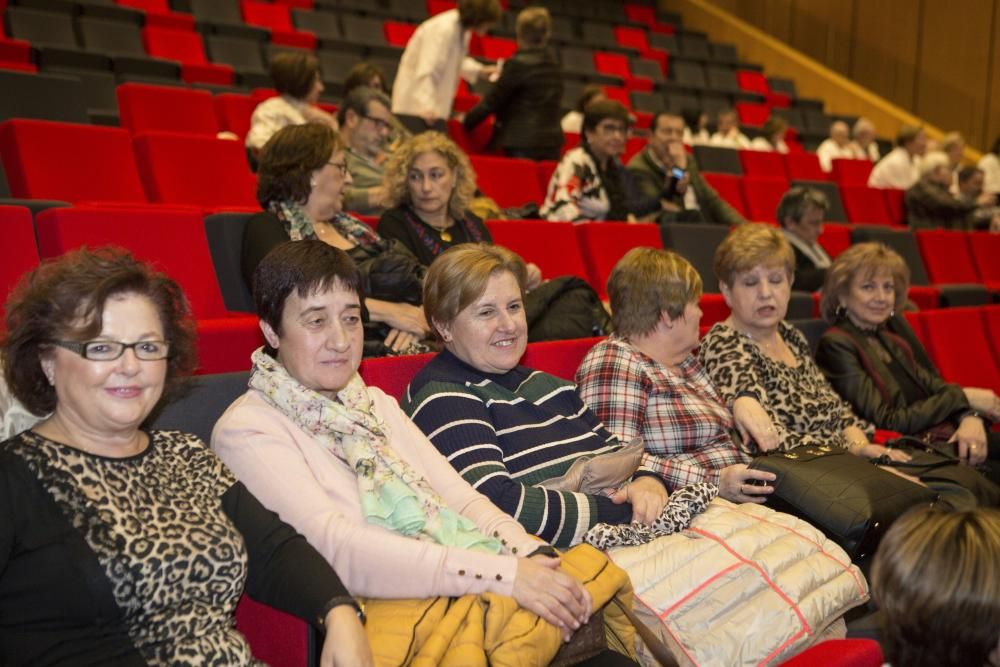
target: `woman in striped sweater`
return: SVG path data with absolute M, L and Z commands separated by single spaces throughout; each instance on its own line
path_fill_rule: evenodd
M 638 457 L 621 456 L 634 462 L 617 483 L 633 480 L 611 495 L 554 489 L 561 485 L 540 483 L 565 475 L 575 460 L 622 451 L 622 445 L 578 398 L 573 383 L 517 365 L 528 340 L 522 297 L 526 266 L 518 256 L 501 247 L 468 244 L 451 248 L 433 264 L 425 281 L 425 309 L 446 348 L 414 378 L 401 405 L 465 479 L 531 532 L 560 548 L 581 542 L 584 534 L 597 523 L 628 524 L 634 519 L 648 525 L 658 516 L 667 502 L 667 491 L 655 472 L 637 469 Z

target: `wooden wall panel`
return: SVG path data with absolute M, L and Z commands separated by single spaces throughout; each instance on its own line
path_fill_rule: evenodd
M 854 0 L 795 0 L 792 9 L 792 36 L 789 42 L 792 46 L 841 74 L 849 75 L 851 57 L 852 35 L 855 6 Z
M 991 24 L 995 0 L 961 0 L 962 11 L 956 11 L 956 4 L 941 2 L 926 2 L 923 11 L 919 59 L 917 65 L 915 113 L 920 116 L 933 119 L 939 127 L 960 129 L 970 144 L 982 146 L 986 143 L 983 127 L 986 111 L 990 63 L 988 57 L 993 30 Z
M 852 62 L 852 70 L 846 74 L 861 85 L 907 109 L 915 109 L 915 87 L 920 24 L 919 19 L 920 9 L 925 0 L 880 0 L 876 2 L 864 1 L 857 3 L 857 14 L 854 19 L 854 32 Z
M 983 150 L 990 150 L 1000 134 L 1000 61 L 1000 19 L 1000 0 L 995 0 L 992 12 L 992 35 L 989 52 L 987 58 L 991 71 L 986 93 L 987 107 L 984 122 L 984 133 L 985 139 L 982 146 Z

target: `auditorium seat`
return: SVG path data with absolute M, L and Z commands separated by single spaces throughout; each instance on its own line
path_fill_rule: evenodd
M 117 4 L 143 11 L 145 15 L 145 25 L 150 26 L 186 30 L 192 30 L 194 26 L 194 17 L 190 14 L 172 11 L 169 4 L 168 0 L 116 0 Z
M 738 150 L 738 154 L 742 167 L 743 174 L 747 176 L 781 178 L 786 178 L 785 162 L 781 153 L 767 151 L 745 150 Z
M 180 75 L 180 68 L 175 62 L 150 57 L 145 53 L 139 25 L 117 20 L 81 16 L 76 19 L 77 29 L 82 44 L 87 51 L 106 55 L 111 58 L 113 70 L 119 74 L 131 75 L 176 82 Z
M 737 77 L 738 84 L 741 90 L 755 93 L 766 96 L 771 92 L 766 78 L 762 73 L 750 70 L 737 70 Z
M 1000 305 L 993 305 L 984 307 L 980 309 L 982 315 L 987 337 L 991 344 L 998 367 L 1000 367 Z
M 858 243 L 871 241 L 884 243 L 898 253 L 909 267 L 911 275 L 908 297 L 921 309 L 931 309 L 939 307 L 940 295 L 939 288 L 931 285 L 915 238 L 911 230 L 891 228 L 879 225 L 858 225 L 851 228 L 851 243 Z
M 645 223 L 631 224 L 620 222 L 586 222 L 575 225 L 582 258 L 587 271 L 588 281 L 603 299 L 607 298 L 606 281 L 615 265 L 627 251 L 635 247 L 644 246 L 659 248 L 663 247 L 658 225 Z
M 385 42 L 390 45 L 404 48 L 416 30 L 417 26 L 413 24 L 396 21 L 384 21 L 383 28 Z
M 216 279 L 200 213 L 191 210 L 121 208 L 53 208 L 40 213 L 36 220 L 39 253 L 43 258 L 54 257 L 84 245 L 93 247 L 111 244 L 126 248 L 139 259 L 150 261 L 180 284 L 188 298 L 197 325 L 200 373 L 218 373 L 244 370 L 250 367 L 250 355 L 263 341 L 255 316 L 232 313 L 226 309 Z
M 825 223 L 822 227 L 818 240 L 818 242 L 832 259 L 834 259 L 851 245 L 851 228 L 847 225 Z
M 565 340 L 529 343 L 521 360 L 520 364 L 532 369 L 542 371 L 569 381 L 575 381 L 576 371 L 584 357 L 594 345 L 602 341 L 603 336 Z
M 862 159 L 856 159 L 836 158 L 832 160 L 832 175 L 834 180 L 842 187 L 846 185 L 855 186 L 867 186 L 869 176 L 874 165 L 868 160 Z
M 783 155 L 786 167 L 786 172 L 789 180 L 827 181 L 829 178 L 829 174 L 823 170 L 815 153 L 804 151 L 792 152 Z
M 598 72 L 619 77 L 623 80 L 625 87 L 631 91 L 652 91 L 654 86 L 651 79 L 635 75 L 630 68 L 629 59 L 625 54 L 600 51 L 595 51 L 593 55 L 595 68 Z
M 493 133 L 494 123 L 494 116 L 490 115 L 471 131 L 466 131 L 461 122 L 456 119 L 451 119 L 447 121 L 448 133 L 452 140 L 468 155 L 497 154 L 487 148 Z
M 845 212 L 850 222 L 855 223 L 864 223 L 891 226 L 893 222 L 881 191 L 875 188 L 870 188 L 865 185 L 848 185 L 840 184 L 840 193 Z
M 86 123 L 90 121 L 84 88 L 81 79 L 68 73 L 33 73 L 17 71 L 0 70 L 0 115 L 0 121 L 15 118 L 28 118 L 75 123 Z
M 316 632 L 311 625 L 296 617 L 256 601 L 244 594 L 238 603 L 235 614 L 236 629 L 245 636 L 255 659 L 273 667 L 302 667 L 318 663 L 318 657 Z
M 230 311 L 253 313 L 257 311 L 251 291 L 244 278 L 242 270 L 242 253 L 245 228 L 253 213 L 219 213 L 205 216 L 203 220 L 204 230 L 210 253 L 215 277 L 226 309 Z
M 23 274 L 37 266 L 39 261 L 39 257 L 36 245 L 34 227 L 30 210 L 25 207 L 0 205 L 0 235 L 3 239 L 3 243 L 0 247 L 0 302 L 5 303 L 10 291 L 17 283 Z M 0 319 L 0 331 L 4 328 L 5 319 Z
M 135 136 L 134 143 L 137 163 L 149 200 L 153 202 L 197 206 L 206 209 L 232 208 L 258 210 L 255 178 L 249 169 L 243 144 L 239 142 L 191 134 L 160 132 L 148 132 Z
M 293 24 L 298 30 L 311 32 L 317 36 L 321 48 L 333 43 L 339 43 L 342 39 L 342 32 L 338 15 L 332 12 L 320 11 L 312 11 L 304 9 L 294 9 L 291 11 Z
M 705 180 L 719 195 L 722 199 L 728 203 L 738 212 L 743 216 L 747 216 L 747 207 L 743 195 L 740 176 L 731 174 L 717 173 L 704 173 L 703 176 Z
M 703 335 L 711 326 L 728 318 L 731 312 L 729 307 L 721 293 L 703 293 L 699 300 L 699 306 L 702 311 L 702 316 L 700 326 Z
M 967 233 L 967 239 L 979 281 L 995 289 L 1000 289 L 1000 235 L 981 231 Z
M 840 192 L 840 189 L 836 183 L 827 181 L 807 181 L 793 180 L 791 183 L 792 187 L 797 186 L 809 187 L 820 191 L 826 196 L 828 204 L 828 209 L 824 219 L 833 222 L 847 222 L 848 218 L 845 212 Z
M 133 134 L 150 131 L 164 131 L 200 134 L 214 137 L 220 130 L 214 110 L 212 95 L 206 90 L 125 82 L 117 87 L 118 106 L 122 126 Z
M 753 221 L 777 223 L 776 211 L 778 204 L 788 188 L 788 182 L 781 176 L 769 177 L 745 176 L 742 180 L 742 185 L 744 196 L 747 206 L 747 218 Z
M 14 197 L 61 200 L 75 203 L 85 201 L 146 202 L 146 196 L 140 180 L 128 132 L 124 129 L 34 120 L 14 119 L 0 124 L 0 150 L 11 193 Z
M 547 194 L 549 184 L 552 176 L 558 166 L 558 161 L 550 160 L 538 161 L 536 164 L 539 184 L 543 195 Z
M 1000 392 L 1000 368 L 995 361 L 995 355 L 986 332 L 980 308 L 967 307 L 925 311 L 922 315 L 929 351 L 943 377 L 964 387 L 981 387 Z
M 243 19 L 246 24 L 264 28 L 270 31 L 271 43 L 284 45 L 311 50 L 315 50 L 317 41 L 316 37 L 313 33 L 297 31 L 292 23 L 289 8 L 283 5 L 247 0 L 242 0 L 240 5 Z
M 966 231 L 935 229 L 915 231 L 915 237 L 931 283 L 977 283 L 979 279 L 969 252 Z M 1000 261 L 1000 256 L 996 256 L 994 261 Z
M 743 175 L 742 164 L 737 150 L 718 146 L 696 145 L 692 149 L 700 170 L 704 172 L 724 173 L 738 175 Z
M 893 188 L 881 188 L 891 223 L 899 226 L 907 225 L 905 206 L 904 200 L 905 190 Z
M 814 645 L 789 659 L 781 663 L 780 667 L 816 667 L 821 665 L 825 667 L 881 667 L 884 663 L 882 651 L 877 641 L 870 639 L 852 639 L 826 640 Z
M 234 93 L 220 93 L 213 96 L 213 104 L 216 116 L 220 129 L 235 133 L 242 143 L 250 128 L 252 113 L 258 104 L 249 95 Z
M 587 273 L 580 252 L 573 223 L 563 222 L 551 222 L 544 220 L 491 220 L 486 223 L 494 242 L 519 254 L 525 261 L 537 264 L 541 270 L 543 278 L 547 279 L 565 275 L 574 275 L 586 279 Z
M 8 32 L 12 37 L 29 42 L 36 54 L 35 61 L 49 65 L 55 64 L 86 69 L 109 70 L 111 66 L 111 58 L 107 55 L 82 49 L 77 38 L 71 11 L 44 11 L 45 5 L 41 10 L 32 7 L 16 6 L 7 7 L 5 14 L 5 21 Z M 72 9 L 72 4 L 63 9 Z
M 271 79 L 264 62 L 261 44 L 258 40 L 230 35 L 224 35 L 209 34 L 204 36 L 206 52 L 211 62 L 232 67 L 238 79 L 240 85 L 247 87 L 262 86 L 266 87 L 272 85 Z
M 770 106 L 765 103 L 744 102 L 740 101 L 735 103 L 735 108 L 739 117 L 741 124 L 754 127 L 761 127 L 771 114 Z
M 143 30 L 143 39 L 147 53 L 153 56 L 177 61 L 181 63 L 181 78 L 188 83 L 203 83 L 229 85 L 234 81 L 234 71 L 230 66 L 211 63 L 207 60 L 201 35 L 196 32 L 146 26 Z
M 676 252 L 689 261 L 701 276 L 705 293 L 719 293 L 719 285 L 713 269 L 714 254 L 717 248 L 730 232 L 726 225 L 697 223 L 665 223 L 660 225 L 663 247 Z
M 492 198 L 503 208 L 520 206 L 528 202 L 541 203 L 545 198 L 539 187 L 535 164 L 532 160 L 472 155 L 470 159 L 477 178 L 477 185 L 484 194 Z
M 378 387 L 387 394 L 399 400 L 403 397 L 407 387 L 412 379 L 435 355 L 430 353 L 415 355 L 405 355 L 393 357 L 370 358 L 362 360 L 358 372 L 367 385 Z

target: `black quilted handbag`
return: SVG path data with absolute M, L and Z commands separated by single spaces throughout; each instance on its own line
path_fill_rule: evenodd
M 773 484 L 775 491 L 768 497 L 767 506 L 803 518 L 824 532 L 826 536 L 842 547 L 855 562 L 864 562 L 872 555 L 885 532 L 895 519 L 913 506 L 934 504 L 938 496 L 935 492 L 877 467 L 867 460 L 851 454 L 839 447 L 805 445 L 786 451 L 777 451 L 756 457 L 749 467 L 774 473 L 777 477 Z

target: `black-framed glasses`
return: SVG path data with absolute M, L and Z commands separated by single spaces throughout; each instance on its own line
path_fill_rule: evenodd
M 392 127 L 391 123 L 383 119 L 379 118 L 369 115 L 365 115 L 364 118 L 372 121 L 375 125 L 377 130 L 391 131 Z
M 346 176 L 348 172 L 348 167 L 346 162 L 339 162 L 329 161 L 327 164 L 331 165 L 339 169 L 341 176 Z
M 169 355 L 170 343 L 159 340 L 145 340 L 132 343 L 126 343 L 118 341 L 88 341 L 84 342 L 66 341 L 52 341 L 53 344 L 76 353 L 85 359 L 96 361 L 113 361 L 118 359 L 124 354 L 125 350 L 131 348 L 139 360 L 148 361 L 154 361 L 166 359 Z

